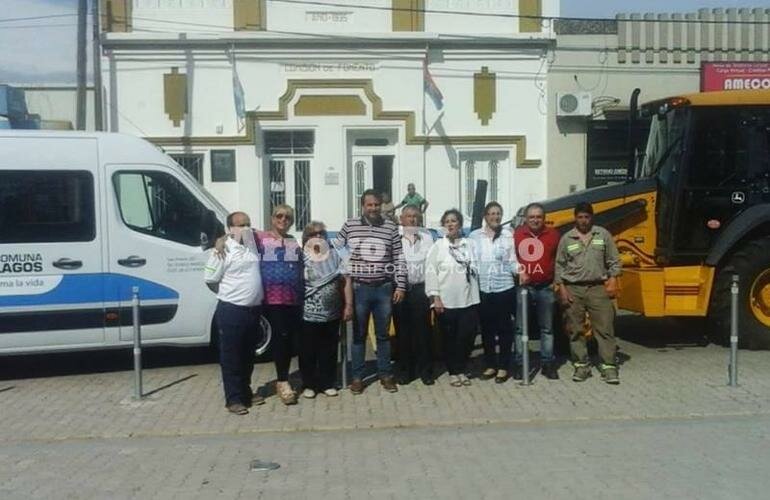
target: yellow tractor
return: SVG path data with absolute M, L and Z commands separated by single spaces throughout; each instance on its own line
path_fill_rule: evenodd
M 544 202 L 549 226 L 565 230 L 573 224 L 573 207 L 577 201 L 588 201 L 594 205 L 595 223 L 612 231 L 621 254 L 623 270 L 618 307 L 652 317 L 707 317 L 708 333 L 713 342 L 724 343 L 730 334 L 730 286 L 733 273 L 739 277 L 739 318 L 741 346 L 752 349 L 770 349 L 770 91 L 731 91 L 700 93 L 667 98 L 648 103 L 636 110 L 636 90 L 631 101 L 631 116 L 650 120 L 650 130 L 645 151 L 634 155 L 627 182 L 588 189 Z

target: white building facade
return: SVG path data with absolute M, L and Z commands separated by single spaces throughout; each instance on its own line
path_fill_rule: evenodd
M 267 222 L 272 205 L 286 202 L 297 209 L 297 230 L 311 220 L 322 220 L 333 230 L 358 212 L 360 192 L 370 187 L 390 194 L 397 204 L 411 182 L 430 203 L 425 224 L 435 227 L 445 208 L 456 207 L 470 217 L 477 179 L 488 181 L 486 200 L 498 200 L 509 215 L 526 202 L 547 197 L 547 61 L 556 38 L 547 17 L 558 16 L 558 0 L 346 0 L 324 1 L 252 0 L 102 0 L 104 61 L 102 65 L 106 100 L 107 130 L 143 136 L 169 152 L 230 210 L 246 210 L 255 222 Z M 438 91 L 424 92 L 425 82 L 432 78 Z

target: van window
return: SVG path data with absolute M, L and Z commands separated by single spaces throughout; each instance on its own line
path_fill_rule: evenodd
M 40 171 L 2 170 L 0 174 L 0 243 L 85 242 L 95 239 L 95 218 L 93 177 L 89 171 L 58 171 L 52 170 Z
M 192 246 L 201 245 L 201 221 L 206 209 L 193 194 L 173 176 L 162 172 L 152 171 L 126 171 L 117 173 L 112 177 L 123 221 L 128 227 L 135 231 Z

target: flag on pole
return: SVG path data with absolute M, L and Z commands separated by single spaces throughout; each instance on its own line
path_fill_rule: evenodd
M 234 53 L 231 50 L 230 55 L 230 59 L 232 71 L 232 80 L 234 104 L 237 117 L 241 121 L 245 120 L 246 113 L 245 108 L 245 101 L 244 92 L 237 70 Z
M 443 107 L 443 95 L 438 87 L 429 71 L 427 53 L 423 61 L 423 81 L 424 91 L 428 94 L 437 110 L 441 110 Z

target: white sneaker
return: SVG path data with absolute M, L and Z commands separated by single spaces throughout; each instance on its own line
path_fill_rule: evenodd
M 337 389 L 333 388 L 329 388 L 325 390 L 324 391 L 325 396 L 330 397 L 334 397 L 338 396 L 338 392 Z
M 316 392 L 309 388 L 305 388 L 302 394 L 303 397 L 308 399 L 312 399 L 316 397 Z

